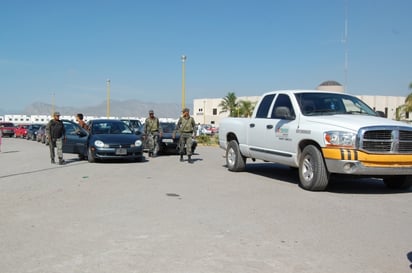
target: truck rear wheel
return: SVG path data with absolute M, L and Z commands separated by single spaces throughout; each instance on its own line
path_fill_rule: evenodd
M 309 145 L 304 148 L 300 157 L 299 164 L 299 177 L 300 181 L 299 186 L 306 190 L 315 191 L 320 191 L 325 190 L 328 184 L 329 180 L 329 174 L 324 163 L 323 157 L 319 149 L 313 145 Z
M 407 189 L 412 186 L 412 176 L 389 176 L 391 177 L 386 177 L 383 179 L 384 183 L 388 188 L 395 189 Z
M 237 142 L 235 140 L 231 140 L 228 144 L 226 151 L 226 162 L 227 166 L 230 171 L 239 172 L 244 170 L 245 168 L 246 162 L 246 158 L 241 154 L 240 149 Z

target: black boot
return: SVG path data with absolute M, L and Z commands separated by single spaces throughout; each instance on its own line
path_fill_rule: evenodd
M 63 158 L 59 158 L 59 165 L 63 165 L 64 163 L 64 162 Z
M 183 155 L 181 153 L 180 158 L 180 162 L 183 162 Z
M 53 157 L 51 160 L 51 164 L 55 164 L 55 161 Z
M 193 163 L 193 160 L 191 159 L 191 155 L 188 155 L 188 163 Z

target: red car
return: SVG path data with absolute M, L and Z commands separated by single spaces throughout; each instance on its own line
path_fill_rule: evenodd
M 2 136 L 6 136 L 10 137 L 14 136 L 14 132 L 15 128 L 14 124 L 10 122 L 0 122 L 0 129 L 2 133 Z
M 17 139 L 18 137 L 21 138 L 26 138 L 27 133 L 27 129 L 29 125 L 18 125 L 15 129 L 15 133 L 14 135 Z

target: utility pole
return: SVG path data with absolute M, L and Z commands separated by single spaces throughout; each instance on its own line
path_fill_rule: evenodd
M 106 83 L 107 85 L 107 108 L 106 113 L 108 119 L 110 116 L 110 79 L 107 79 Z
M 185 65 L 187 57 L 184 55 L 181 56 L 182 66 L 182 111 L 185 107 Z

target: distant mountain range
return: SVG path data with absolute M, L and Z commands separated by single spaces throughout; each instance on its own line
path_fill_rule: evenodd
M 144 102 L 137 100 L 128 100 L 122 101 L 110 100 L 110 116 L 119 117 L 144 117 L 148 116 L 148 110 L 154 110 L 156 116 L 161 117 L 170 117 L 172 118 L 181 116 L 181 105 L 174 103 L 160 103 Z M 63 115 L 74 115 L 77 113 L 82 113 L 86 116 L 106 116 L 107 108 L 106 100 L 96 106 L 74 107 L 62 107 L 57 105 L 54 107 L 55 111 L 59 111 Z M 50 115 L 52 110 L 52 105 L 50 104 L 39 102 L 35 102 L 24 108 L 24 111 L 12 112 L 0 109 L 0 115 L 11 114 L 34 115 Z M 192 110 L 192 104 L 185 105 Z

